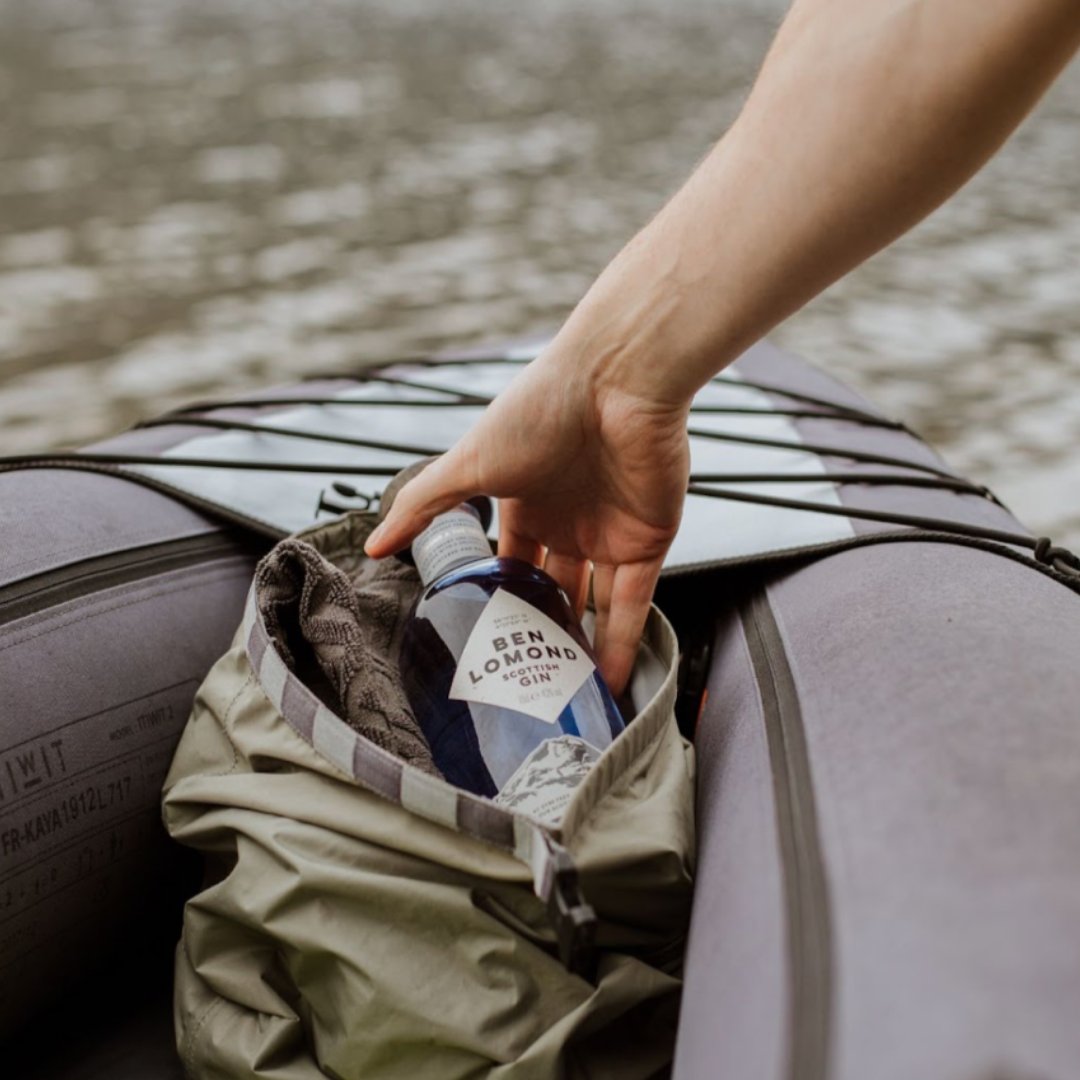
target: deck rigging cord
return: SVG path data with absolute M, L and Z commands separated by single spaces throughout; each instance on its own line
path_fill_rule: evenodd
M 303 378 L 303 382 L 324 381 L 348 381 L 362 383 L 378 382 L 408 385 L 415 382 L 402 376 L 384 374 L 387 367 L 411 364 L 425 367 L 445 369 L 452 366 L 474 366 L 488 364 L 524 366 L 533 358 L 509 357 L 491 354 L 471 357 L 439 359 L 428 356 L 403 357 L 381 361 L 358 371 L 335 371 L 309 374 Z M 707 385 L 721 385 L 760 391 L 819 406 L 850 417 L 857 417 L 908 432 L 906 425 L 855 405 L 848 404 L 794 390 L 772 383 L 721 374 L 712 377 Z M 461 391 L 438 385 L 439 390 L 473 397 L 468 391 Z
M 936 466 L 840 446 L 771 438 L 689 427 L 689 437 L 778 449 L 793 450 L 860 463 L 903 469 L 906 473 L 834 471 L 811 474 L 772 472 L 715 472 L 691 473 L 687 495 L 892 524 L 911 530 L 911 539 L 934 534 L 1032 551 L 1029 561 L 1080 592 L 1080 557 L 1044 538 L 942 518 L 823 503 L 711 486 L 717 484 L 810 484 L 823 482 L 856 485 L 934 488 L 984 498 L 1001 505 L 990 490 Z M 303 405 L 339 406 L 380 405 L 464 407 L 485 407 L 491 398 L 413 379 L 369 371 L 347 375 L 312 376 L 308 381 L 324 378 L 383 384 L 447 395 L 449 400 L 412 401 L 405 399 L 368 400 L 315 396 L 254 398 L 193 403 L 135 426 L 145 428 L 183 425 L 223 431 L 235 431 L 424 457 L 446 452 L 443 448 L 286 428 L 262 423 L 191 414 L 230 408 Z M 0 456 L 0 472 L 22 469 L 77 469 L 97 471 L 156 487 L 155 479 L 142 473 L 126 471 L 124 467 L 187 468 L 348 476 L 394 476 L 403 465 L 290 461 L 262 461 L 175 455 L 161 456 L 76 451 Z M 711 380 L 772 393 L 830 410 L 826 413 L 799 409 L 715 406 L 710 411 L 841 420 L 905 431 L 905 426 L 851 406 L 754 381 L 718 376 Z M 412 358 L 390 362 L 438 365 L 527 362 L 492 356 L 448 361 Z M 214 504 L 161 483 L 160 487 L 207 509 Z M 335 485 L 344 496 L 360 495 L 346 485 Z
M 311 396 L 273 398 L 209 400 L 179 407 L 158 417 L 136 423 L 136 428 L 165 424 L 170 419 L 179 420 L 193 413 L 239 408 L 254 409 L 270 406 L 376 407 L 433 408 L 484 408 L 495 399 L 476 396 L 440 399 L 384 398 L 355 398 Z M 901 431 L 906 430 L 899 422 L 882 419 L 854 416 L 841 412 L 825 412 L 807 409 L 730 406 L 703 404 L 691 406 L 690 413 L 700 415 L 777 416 L 801 419 L 837 420 Z
M 358 382 L 365 384 L 377 383 L 446 396 L 435 399 L 395 398 L 351 398 L 303 395 L 271 398 L 215 399 L 188 404 L 155 418 L 154 422 L 163 421 L 166 417 L 231 408 L 258 408 L 266 406 L 311 405 L 342 407 L 370 406 L 389 407 L 406 407 L 413 406 L 443 408 L 466 407 L 485 407 L 493 401 L 492 397 L 428 382 L 374 371 L 340 376 L 308 377 L 304 382 L 326 380 Z M 835 419 L 893 430 L 908 431 L 904 423 L 850 406 L 760 383 L 751 383 L 740 379 L 726 378 L 725 385 L 762 390 L 818 406 L 818 409 L 692 404 L 689 412 L 705 415 L 772 415 L 808 419 Z M 723 377 L 718 376 L 711 381 L 718 384 Z M 135 426 L 148 426 L 148 421 Z
M 893 430 L 908 431 L 903 423 L 854 406 L 786 389 L 770 384 L 728 376 L 714 376 L 709 384 L 723 385 L 769 393 L 816 406 L 827 411 L 801 410 L 789 410 L 782 408 L 745 407 L 701 404 L 690 406 L 691 413 L 726 413 L 756 415 L 779 415 L 818 419 L 836 419 Z M 378 383 L 431 392 L 455 395 L 462 404 L 491 404 L 492 397 L 395 375 L 388 375 L 378 369 L 349 373 L 326 373 L 306 377 L 303 381 L 347 381 L 365 384 Z M 213 408 L 249 403 L 227 402 L 210 404 Z M 414 361 L 392 361 L 391 364 L 418 363 Z M 472 363 L 493 363 L 498 361 L 484 359 Z M 441 361 L 436 363 L 444 368 L 452 365 Z M 408 402 L 391 399 L 396 405 Z
M 239 431 L 425 456 L 439 455 L 448 448 L 377 440 L 281 427 L 269 424 L 207 417 L 170 414 L 139 423 L 136 427 L 145 428 L 184 425 L 224 431 Z M 938 477 L 952 485 L 962 484 L 965 491 L 993 498 L 988 489 L 934 467 L 894 457 L 872 454 L 834 446 L 825 447 L 793 441 L 764 439 L 760 437 L 693 429 L 689 429 L 689 435 L 702 438 L 783 449 L 799 449 L 825 456 L 842 457 L 866 463 L 905 468 Z M 890 477 L 896 482 L 902 482 L 903 477 Z

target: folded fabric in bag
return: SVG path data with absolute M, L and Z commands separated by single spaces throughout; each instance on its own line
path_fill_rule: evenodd
M 637 714 L 579 786 L 557 830 L 447 784 L 416 745 L 394 676 L 401 625 L 420 587 L 415 571 L 389 563 L 380 571 L 361 551 L 375 517 L 353 514 L 278 545 L 259 571 L 237 639 L 203 684 L 165 784 L 164 817 L 173 837 L 206 853 L 206 887 L 188 902 L 176 966 L 175 1014 L 179 1051 L 191 1077 L 318 1078 L 642 1078 L 666 1075 L 672 1056 L 693 871 L 693 757 L 675 722 L 677 647 L 673 629 L 655 607 L 650 614 L 629 690 Z M 341 573 L 354 584 L 355 601 L 340 589 Z M 376 700 L 366 691 L 388 679 Z

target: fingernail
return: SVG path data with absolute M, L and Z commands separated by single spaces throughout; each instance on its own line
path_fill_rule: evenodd
M 385 524 L 379 524 L 369 535 L 365 543 L 364 548 L 365 552 L 370 553 L 373 547 L 377 545 L 379 540 L 386 534 Z

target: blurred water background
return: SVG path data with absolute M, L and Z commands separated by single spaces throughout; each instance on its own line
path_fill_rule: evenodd
M 0 0 L 0 452 L 80 444 L 196 396 L 262 386 L 416 350 L 556 327 L 610 257 L 653 213 L 733 119 L 785 5 L 767 0 L 552 0 L 530 5 L 483 0 Z M 1080 71 L 1075 63 L 1000 156 L 945 209 L 781 327 L 776 338 L 848 381 L 927 437 L 958 467 L 992 486 L 1032 528 L 1080 546 Z

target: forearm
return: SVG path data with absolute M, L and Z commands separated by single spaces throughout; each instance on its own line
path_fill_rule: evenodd
M 912 226 L 965 182 L 1005 140 L 1068 60 L 1080 40 L 1080 2 L 1064 0 L 796 0 L 737 121 L 663 211 L 612 261 L 565 325 L 553 348 L 569 364 L 587 365 L 591 378 L 675 408 L 743 350 L 839 277 Z

